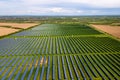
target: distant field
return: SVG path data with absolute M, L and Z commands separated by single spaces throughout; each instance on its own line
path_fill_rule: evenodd
M 19 29 L 13 29 L 4 27 L 0 27 L 0 36 L 9 35 L 7 34 L 13 33 L 19 31 Z
M 0 23 L 0 26 L 10 26 L 16 28 L 26 29 L 32 26 L 38 25 L 35 23 Z
M 13 34 L 6 37 L 7 38 L 0 39 L 0 79 L 3 80 L 83 80 L 81 79 L 88 80 L 119 80 L 120 78 L 120 48 L 120 42 L 90 27 L 86 25 L 81 25 L 77 24 L 75 25 L 71 24 L 67 25 L 59 24 L 43 24 L 19 33 Z
M 116 37 L 119 38 L 120 38 L 120 26 L 115 26 L 103 25 L 91 25 L 97 29 L 101 30 Z
M 22 29 L 26 29 L 36 25 L 38 24 L 30 23 L 0 23 L 0 36 L 4 36 L 10 34 L 21 30 Z

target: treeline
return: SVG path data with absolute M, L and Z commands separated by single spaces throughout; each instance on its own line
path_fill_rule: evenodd
M 93 24 L 107 24 L 112 25 L 114 23 L 118 23 L 116 24 L 120 23 L 120 16 L 0 16 L 0 22 L 13 22 L 17 23 L 15 22 L 20 23 L 61 23 L 66 24 L 71 23 L 75 24 L 73 23 L 78 23 Z

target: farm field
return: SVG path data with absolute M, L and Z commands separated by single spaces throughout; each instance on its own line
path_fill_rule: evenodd
M 19 31 L 19 29 L 13 29 L 4 27 L 0 27 L 0 36 L 9 35 L 7 34 L 13 33 Z
M 76 24 L 43 24 L 33 28 L 14 34 L 13 34 L 2 39 L 0 39 L 0 79 L 3 80 L 80 80 L 82 79 L 87 80 L 91 79 L 92 80 L 103 80 L 101 79 L 108 80 L 119 80 L 120 78 L 120 48 L 120 42 L 86 25 Z
M 17 32 L 23 29 L 26 29 L 36 25 L 38 24 L 36 23 L 37 24 L 33 23 L 0 23 L 0 36 L 5 36 L 9 34 Z
M 26 29 L 32 26 L 34 26 L 38 24 L 36 23 L 0 23 L 0 26 L 10 26 L 16 28 Z
M 120 38 L 120 26 L 115 26 L 103 25 L 91 25 L 94 27 L 97 29 L 98 29 L 112 35 L 118 38 Z

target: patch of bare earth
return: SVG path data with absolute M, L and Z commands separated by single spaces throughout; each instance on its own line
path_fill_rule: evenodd
M 40 62 L 41 66 L 43 64 L 48 64 L 46 63 L 48 62 L 46 58 L 45 63 L 44 62 L 44 58 L 43 56 Z
M 26 29 L 31 27 L 37 25 L 37 23 L 0 23 L 0 36 L 4 36 L 9 34 L 14 33 L 21 30 L 21 29 Z M 8 27 L 6 27 L 7 25 Z M 10 26 L 10 27 L 9 26 Z M 9 27 L 9 28 L 8 27 Z M 13 28 L 12 27 L 13 27 Z M 20 28 L 20 29 L 19 28 Z
M 40 62 L 40 64 L 43 64 L 44 60 L 43 56 Z
M 93 27 L 100 30 L 112 35 L 118 38 L 120 38 L 120 26 L 115 26 L 103 25 L 92 25 Z
M 19 28 L 26 29 L 33 26 L 37 25 L 37 23 L 0 23 L 0 26 L 9 26 Z
M 9 34 L 13 33 L 17 31 L 19 31 L 19 29 L 14 29 L 8 28 L 0 27 L 0 36 L 8 35 Z

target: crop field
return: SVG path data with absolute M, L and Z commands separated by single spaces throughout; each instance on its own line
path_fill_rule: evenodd
M 0 23 L 0 37 L 9 35 L 10 34 L 20 31 L 23 29 L 26 29 L 39 24 L 35 23 L 37 24 L 33 23 Z
M 38 24 L 36 23 L 1 23 L 0 21 L 0 26 L 13 28 L 20 29 L 26 29 L 32 26 L 34 26 Z
M 115 26 L 103 25 L 91 25 L 95 28 L 101 30 L 105 32 L 114 36 L 118 38 L 120 38 L 120 26 Z
M 7 37 L 0 39 L 0 80 L 83 80 L 81 79 L 87 80 L 91 79 L 92 80 L 119 80 L 120 78 L 120 41 L 114 39 L 105 34 L 102 33 L 86 25 L 60 24 L 43 24 L 33 28 L 14 34 L 11 35 Z
M 20 30 L 18 29 L 13 29 L 4 27 L 0 27 L 0 37 L 3 36 L 13 33 L 17 32 L 18 31 Z

